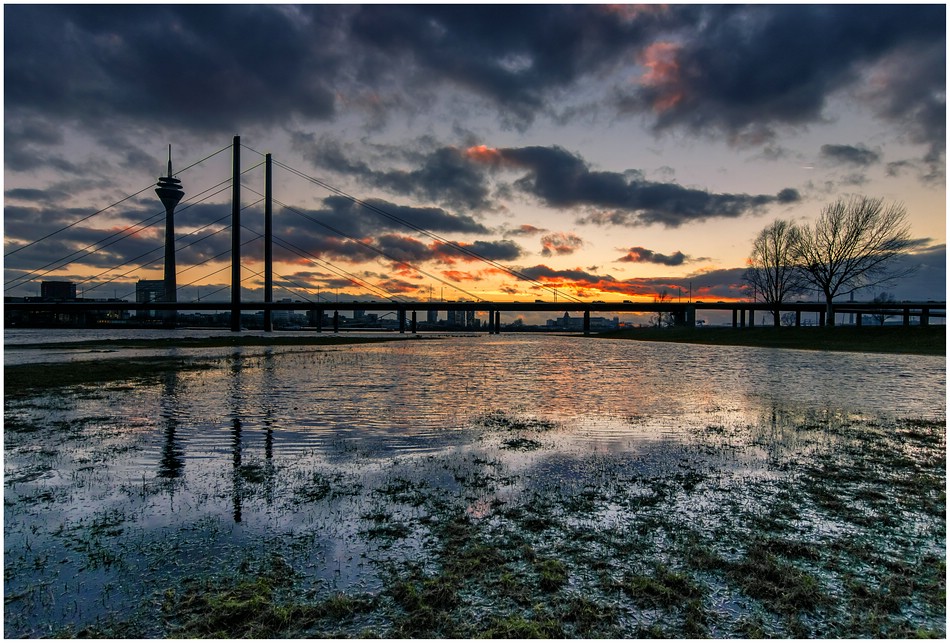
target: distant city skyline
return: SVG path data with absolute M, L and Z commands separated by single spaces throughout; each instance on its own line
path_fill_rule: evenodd
M 163 244 L 161 222 L 60 269 L 44 268 L 163 210 L 153 190 L 171 144 L 185 196 L 176 213 L 177 234 L 222 232 L 182 243 L 178 255 L 179 301 L 228 294 L 228 192 L 186 207 L 231 174 L 227 150 L 188 170 L 241 134 L 245 170 L 260 163 L 259 149 L 286 165 L 275 170 L 276 210 L 276 297 L 379 298 L 381 292 L 412 298 L 553 299 L 552 287 L 564 296 L 610 301 L 647 300 L 662 292 L 715 301 L 749 297 L 741 278 L 754 236 L 775 218 L 812 222 L 823 205 L 841 196 L 864 194 L 906 204 L 912 236 L 923 241 L 920 251 L 901 260 L 919 267 L 914 277 L 884 289 L 902 299 L 944 299 L 946 288 L 945 89 L 946 25 L 944 5 L 365 6 L 269 5 L 152 6 L 5 5 L 5 254 L 148 187 L 143 193 L 5 259 L 6 295 L 37 295 L 40 281 L 72 281 L 91 297 L 134 297 L 136 280 L 162 278 L 161 251 L 140 268 L 134 259 Z M 262 299 L 260 167 L 243 176 L 247 247 L 242 300 Z M 289 167 L 437 235 L 428 237 L 310 183 Z M 448 240 L 532 278 L 525 282 L 455 251 Z M 375 287 L 373 292 L 353 286 L 347 274 Z M 347 233 L 340 238 L 315 220 Z

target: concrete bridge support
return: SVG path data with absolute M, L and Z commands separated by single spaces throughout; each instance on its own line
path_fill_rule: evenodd
M 501 324 L 500 320 L 501 314 L 500 316 L 500 311 L 495 311 L 495 322 L 496 334 L 500 334 Z
M 398 317 L 399 333 L 404 334 L 406 330 L 406 311 L 403 307 L 398 310 Z
M 411 314 L 410 332 L 413 334 L 417 334 L 417 311 L 413 310 Z
M 339 311 L 334 311 L 333 320 L 333 332 L 335 333 L 339 333 Z
M 586 337 L 590 335 L 590 311 L 585 309 L 583 320 L 583 333 Z

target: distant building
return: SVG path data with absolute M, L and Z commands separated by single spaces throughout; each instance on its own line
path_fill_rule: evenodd
M 579 331 L 583 330 L 584 324 L 583 316 L 579 317 L 572 317 L 566 312 L 563 317 L 558 319 L 548 320 L 546 324 L 548 328 L 572 331 Z M 591 316 L 590 319 L 590 326 L 591 330 L 614 330 L 620 328 L 620 321 L 618 316 L 612 319 Z
M 164 280 L 139 280 L 136 284 L 136 303 L 149 303 L 163 301 L 165 290 L 165 285 Z M 139 310 L 136 317 L 154 318 L 159 316 L 156 310 Z
M 67 281 L 41 281 L 41 298 L 46 301 L 62 301 L 75 300 L 77 297 L 77 289 L 75 283 Z

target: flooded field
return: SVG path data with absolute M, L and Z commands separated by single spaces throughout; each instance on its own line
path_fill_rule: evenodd
M 256 347 L 109 353 L 50 351 L 79 370 L 120 356 L 114 377 L 53 389 L 4 391 L 4 636 L 193 637 L 369 636 L 382 637 L 816 637 L 945 636 L 945 358 L 814 352 L 539 336 L 501 336 L 421 338 L 352 346 Z M 41 363 L 43 351 L 14 351 L 15 363 Z

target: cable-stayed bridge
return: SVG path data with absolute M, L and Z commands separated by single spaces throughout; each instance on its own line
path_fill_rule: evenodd
M 452 311 L 487 314 L 487 332 L 500 333 L 502 312 L 582 313 L 584 334 L 589 333 L 591 312 L 650 313 L 677 325 L 694 326 L 697 311 L 712 310 L 732 312 L 732 326 L 753 326 L 756 311 L 771 311 L 772 305 L 754 301 L 724 302 L 673 301 L 635 302 L 586 301 L 505 265 L 467 245 L 460 244 L 377 205 L 352 196 L 323 181 L 245 146 L 237 135 L 229 145 L 174 174 L 170 147 L 166 176 L 139 191 L 32 241 L 19 243 L 5 253 L 6 269 L 15 275 L 4 283 L 8 293 L 94 256 L 108 255 L 110 247 L 164 222 L 164 243 L 80 281 L 87 293 L 122 280 L 154 263 L 163 252 L 163 278 L 157 288 L 158 296 L 132 302 L 117 296 L 93 301 L 71 297 L 5 297 L 6 318 L 50 313 L 71 316 L 78 320 L 95 311 L 149 312 L 160 315 L 166 327 L 174 327 L 180 311 L 229 311 L 232 331 L 242 330 L 242 313 L 263 312 L 263 329 L 271 331 L 274 311 L 307 311 L 320 329 L 324 313 L 333 312 L 333 328 L 338 331 L 338 311 L 390 311 L 397 315 L 399 332 L 416 332 L 417 312 Z M 535 292 L 554 301 L 490 301 L 468 291 L 459 284 L 418 267 L 371 242 L 278 199 L 273 195 L 273 171 L 275 167 L 353 204 L 366 213 L 425 238 L 469 261 L 480 263 L 528 285 Z M 424 276 L 466 296 L 465 301 L 419 301 L 388 291 L 384 284 L 374 283 L 273 232 L 273 207 L 276 203 L 289 216 L 296 216 L 364 255 L 384 258 L 396 266 Z M 165 210 L 81 247 L 75 241 L 68 245 L 76 250 L 31 269 L 10 270 L 19 253 L 40 248 L 45 243 L 68 234 L 81 223 L 108 212 L 154 188 Z M 295 301 L 274 301 L 274 246 L 288 256 L 320 268 L 357 288 L 373 301 L 333 301 L 290 278 L 278 275 L 280 287 L 293 295 Z M 860 325 L 864 314 L 901 318 L 905 324 L 927 325 L 932 317 L 945 317 L 945 302 L 889 302 L 883 303 L 835 302 L 832 313 L 850 314 Z M 199 192 L 179 208 L 185 194 L 180 176 L 213 157 L 231 151 L 231 176 Z M 175 216 L 230 190 L 231 212 L 180 236 L 176 236 Z M 221 234 L 230 234 L 230 247 L 183 271 L 177 268 L 178 253 Z M 180 291 L 230 269 L 230 284 L 196 299 L 180 300 Z M 781 307 L 800 325 L 804 313 L 813 313 L 821 326 L 826 323 L 827 305 L 817 302 L 788 302 Z M 263 242 L 263 271 L 243 265 L 244 246 L 259 241 Z M 263 279 L 263 297 L 257 301 L 242 300 L 242 283 L 249 279 Z M 263 233 L 241 223 L 243 212 L 263 205 Z M 179 286 L 178 278 L 190 271 L 229 260 L 227 264 Z M 262 167 L 264 175 L 262 191 L 244 184 L 244 176 Z M 247 150 L 262 160 L 242 170 L 241 150 Z M 254 199 L 244 204 L 245 192 Z

